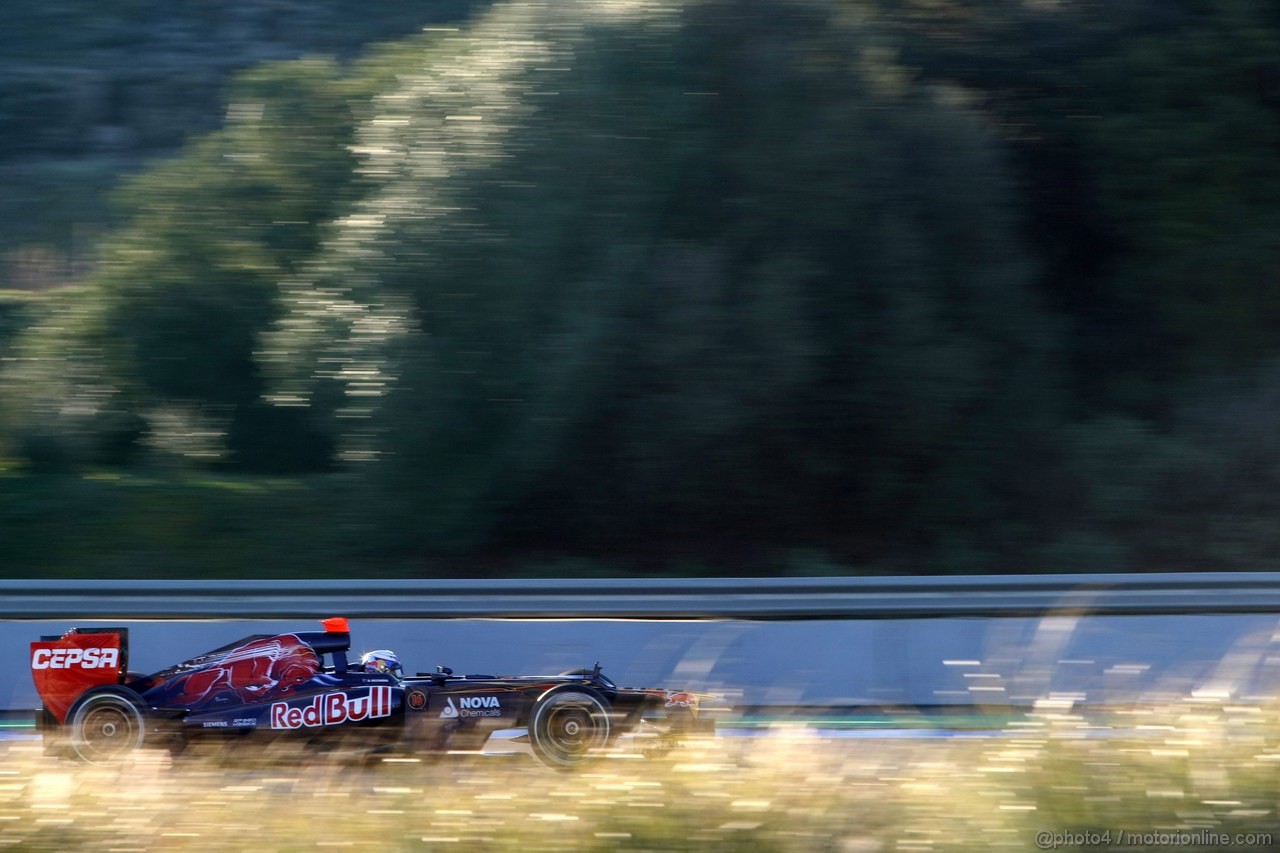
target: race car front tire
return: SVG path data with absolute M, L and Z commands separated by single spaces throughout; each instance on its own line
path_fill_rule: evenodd
M 119 761 L 142 746 L 146 735 L 146 725 L 140 708 L 131 693 L 118 688 L 108 688 L 87 693 L 76 702 L 67 717 L 72 755 L 87 763 L 102 764 Z
M 592 691 L 579 688 L 570 688 L 551 691 L 539 698 L 532 711 L 528 731 L 533 753 L 541 762 L 555 769 L 573 769 L 608 743 L 610 732 L 609 710 L 604 701 Z

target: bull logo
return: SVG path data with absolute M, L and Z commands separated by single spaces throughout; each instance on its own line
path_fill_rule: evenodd
M 175 699 L 176 704 L 197 707 L 228 695 L 244 703 L 260 702 L 288 694 L 314 678 L 321 670 L 320 659 L 313 649 L 293 634 L 255 640 L 237 647 L 204 665 L 196 671 L 178 676 L 169 685 L 179 691 Z
M 666 697 L 665 706 L 669 708 L 673 707 L 698 708 L 698 697 L 693 693 L 682 691 L 677 692 L 673 691 L 666 691 Z

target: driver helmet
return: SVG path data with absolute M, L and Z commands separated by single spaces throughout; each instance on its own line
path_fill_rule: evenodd
M 374 674 L 389 675 L 398 680 L 403 679 L 403 671 L 400 663 L 394 651 L 384 649 L 369 652 L 362 655 L 361 664 L 364 672 Z

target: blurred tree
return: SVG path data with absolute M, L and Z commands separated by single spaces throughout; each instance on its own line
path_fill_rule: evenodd
M 601 8 L 589 3 L 502 6 L 453 41 L 457 54 L 426 64 L 377 101 L 377 116 L 360 131 L 365 175 L 382 183 L 346 222 L 320 262 L 292 285 L 292 310 L 270 350 L 311 355 L 314 376 L 348 380 L 350 410 L 358 433 L 384 430 L 381 508 L 410 544 L 435 548 L 536 541 L 628 551 L 681 542 L 715 553 L 720 543 L 837 541 L 845 555 L 894 552 L 917 560 L 948 537 L 989 555 L 978 543 L 999 520 L 1019 514 L 1055 416 L 1052 328 L 1027 289 L 1031 265 L 1017 239 L 1014 207 L 1001 157 L 979 122 L 947 93 L 915 86 L 868 31 L 826 2 L 707 2 Z M 306 395 L 297 379 L 281 393 Z
M 1133 41 L 1121 54 L 1093 65 L 1099 117 L 1091 125 L 1087 155 L 1096 162 L 1101 204 L 1121 244 L 1113 287 L 1116 294 L 1150 321 L 1150 332 L 1143 337 L 1150 350 L 1143 374 L 1152 395 L 1167 394 L 1168 378 L 1227 371 L 1253 365 L 1277 351 L 1280 340 L 1280 296 L 1273 283 L 1280 258 L 1280 166 L 1280 19 L 1266 4 L 1229 2 L 1195 4 L 1200 14 L 1186 28 Z
M 0 452 L 45 473 L 133 460 L 147 443 L 258 472 L 297 472 L 368 459 L 354 504 L 377 554 L 461 551 L 602 555 L 769 571 L 778 552 L 887 570 L 1112 569 L 1186 564 L 1249 569 L 1272 558 L 1274 377 L 1248 368 L 1273 360 L 1277 303 L 1267 283 L 1277 255 L 1277 11 L 1262 4 L 1197 0 L 1029 3 L 1018 0 L 664 0 L 607 4 L 564 1 L 499 5 L 459 30 L 403 39 L 348 67 L 320 59 L 270 65 L 240 76 L 228 92 L 225 126 L 137 178 L 120 193 L 123 219 L 90 286 L 0 304 Z
M 1273 359 L 1256 369 L 1227 380 L 1216 376 L 1190 385 L 1161 430 L 1139 421 L 1118 419 L 1087 425 L 1075 432 L 1082 443 L 1075 458 L 1086 463 L 1070 469 L 1087 501 L 1075 519 L 1077 534 L 1091 530 L 1121 544 L 1129 556 L 1126 566 L 1146 570 L 1255 571 L 1271 567 L 1280 554 L 1280 540 L 1274 523 L 1280 507 L 1280 363 Z
M 195 401 L 225 412 L 232 461 L 249 469 L 314 468 L 328 465 L 329 448 L 301 418 L 272 418 L 264 413 L 260 397 L 266 389 L 253 355 L 260 335 L 277 316 L 276 283 L 317 248 L 320 230 L 357 194 L 350 142 L 355 121 L 351 105 L 363 93 L 330 61 L 309 60 L 263 67 L 241 76 L 231 92 L 225 129 L 195 145 L 188 154 L 135 179 L 120 195 L 131 215 L 129 228 L 114 241 L 100 281 L 107 297 L 103 337 L 120 352 L 144 397 Z M 315 455 L 280 457 L 279 447 L 292 441 L 294 447 L 312 446 Z
M 226 437 L 232 463 L 257 470 L 308 470 L 329 465 L 333 447 L 307 416 L 273 413 L 261 397 L 267 388 L 254 357 L 260 335 L 278 315 L 277 284 L 318 247 L 321 229 L 360 193 L 349 144 L 356 124 L 355 108 L 368 99 L 371 82 L 357 75 L 344 76 L 338 64 L 320 59 L 263 66 L 241 76 L 230 91 L 227 124 L 221 131 L 194 142 L 184 154 L 129 181 L 118 195 L 127 225 L 115 233 L 88 294 L 76 297 L 76 338 L 65 343 L 68 364 L 77 348 L 89 347 L 109 396 L 131 423 L 171 404 L 209 416 Z M 34 393 L 53 393 L 57 385 L 31 381 L 27 387 Z M 137 440 L 146 432 L 133 426 L 107 443 L 116 445 L 130 434 Z M 45 365 L 57 370 L 56 358 Z
M 0 373 L 0 431 L 10 452 L 35 472 L 65 472 L 84 462 L 128 462 L 141 434 L 138 418 L 122 401 L 119 388 L 103 356 L 97 334 L 103 301 L 88 287 L 62 291 L 27 304 L 26 321 L 8 349 Z
M 1110 409 L 1163 418 L 1176 403 L 1189 376 L 1253 365 L 1273 351 L 1269 326 L 1275 313 L 1264 281 L 1274 254 L 1274 153 L 1277 124 L 1275 55 L 1280 15 L 1273 4 L 1195 0 L 1138 0 L 1101 4 L 1083 0 L 1031 4 L 1013 1 L 883 0 L 884 20 L 904 44 L 903 61 L 930 78 L 959 83 L 994 118 L 1011 147 L 1021 197 L 1026 201 L 1028 237 L 1042 263 L 1038 286 L 1049 307 L 1069 321 L 1069 358 L 1079 417 Z

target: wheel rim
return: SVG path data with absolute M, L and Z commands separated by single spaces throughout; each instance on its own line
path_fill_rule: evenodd
M 566 693 L 549 697 L 537 713 L 537 719 L 534 727 L 535 741 L 540 756 L 550 763 L 562 766 L 574 765 L 587 757 L 590 752 L 604 744 L 608 738 L 609 724 L 606 709 L 592 696 L 576 693 Z
M 96 701 L 91 699 L 76 715 L 74 727 L 74 744 L 77 754 L 90 763 L 117 760 L 140 746 L 142 732 L 141 723 L 137 710 L 124 700 L 116 697 L 105 697 Z
M 585 751 L 589 745 L 594 729 L 590 713 L 586 708 L 578 706 L 552 708 L 547 721 L 547 733 L 550 744 L 559 751 L 570 754 L 579 754 Z

